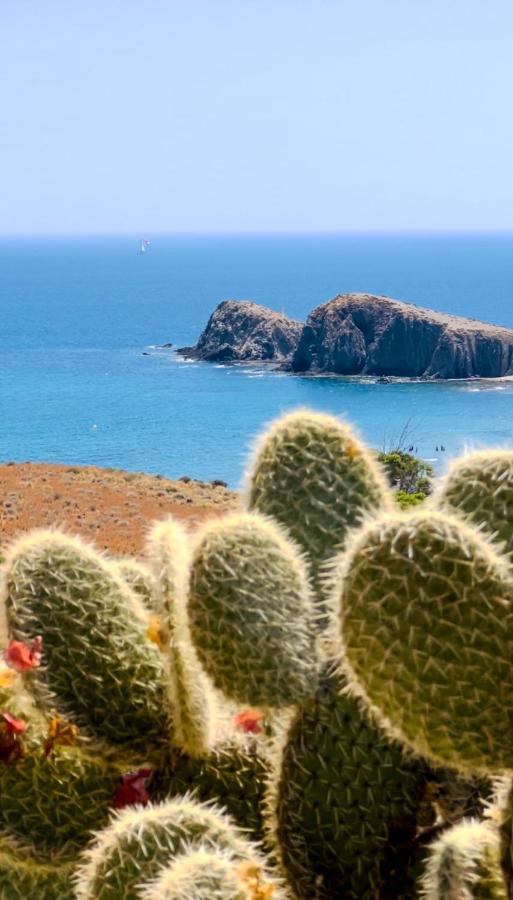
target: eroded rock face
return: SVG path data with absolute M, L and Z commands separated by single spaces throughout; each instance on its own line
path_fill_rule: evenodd
M 181 354 L 209 361 L 282 361 L 290 357 L 296 348 L 304 325 L 272 310 L 249 301 L 228 300 L 220 303 L 214 311 L 194 348 L 181 348 L 177 351 Z
M 388 298 L 364 294 L 348 294 L 339 296 L 314 310 L 308 318 L 291 361 L 291 371 L 315 374 L 322 372 L 346 375 L 355 374 L 442 378 L 495 377 L 513 374 L 513 330 L 459 317 L 442 314 Z

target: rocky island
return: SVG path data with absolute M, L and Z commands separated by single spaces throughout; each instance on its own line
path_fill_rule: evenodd
M 283 315 L 249 301 L 224 300 L 214 311 L 196 346 L 178 350 L 183 355 L 210 361 L 266 361 L 278 363 L 293 374 L 312 374 L 359 375 L 440 379 L 492 378 L 513 375 L 513 330 L 461 317 L 441 313 L 382 296 L 352 293 L 338 296 L 313 310 L 304 325 Z
M 177 352 L 181 355 L 208 361 L 282 361 L 290 358 L 298 344 L 303 327 L 302 323 L 248 300 L 227 300 L 220 303 L 212 314 L 195 347 L 180 348 Z

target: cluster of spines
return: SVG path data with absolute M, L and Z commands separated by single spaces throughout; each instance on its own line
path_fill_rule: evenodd
M 163 874 L 163 870 L 171 868 L 177 859 L 198 847 L 211 852 L 221 852 L 229 855 L 235 862 L 252 862 L 265 872 L 265 862 L 258 849 L 250 843 L 227 815 L 213 805 L 200 804 L 185 796 L 159 805 L 125 811 L 115 816 L 110 826 L 98 834 L 96 841 L 86 853 L 83 862 L 76 872 L 76 900 L 127 900 L 138 895 L 149 885 Z

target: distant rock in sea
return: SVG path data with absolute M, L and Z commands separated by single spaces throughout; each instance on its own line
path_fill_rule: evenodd
M 363 294 L 345 294 L 316 308 L 308 317 L 290 364 L 292 372 L 331 373 L 345 375 L 399 376 L 450 379 L 477 377 L 496 377 L 513 374 L 513 330 L 451 315 L 443 314 L 385 297 Z
M 227 300 L 220 303 L 212 314 L 195 347 L 178 348 L 177 352 L 181 355 L 213 362 L 266 361 L 283 361 L 291 357 L 297 346 L 303 326 L 300 322 L 291 319 L 286 316 L 247 300 Z
M 305 325 L 249 301 L 226 300 L 215 309 L 195 348 L 180 348 L 180 354 L 210 361 L 279 361 L 287 371 L 299 374 L 373 375 L 383 380 L 394 376 L 443 379 L 488 378 L 513 375 L 513 330 L 460 317 L 440 313 L 388 298 L 366 294 L 344 294 L 312 310 Z

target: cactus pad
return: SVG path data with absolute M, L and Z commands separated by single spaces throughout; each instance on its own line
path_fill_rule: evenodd
M 188 609 L 192 637 L 200 660 L 216 686 L 228 696 L 243 703 L 278 707 L 291 704 L 313 692 L 317 675 L 313 603 L 302 558 L 274 523 L 254 514 L 234 514 L 206 526 L 199 535 L 192 557 Z
M 500 450 L 488 450 L 471 454 L 454 462 L 433 499 L 442 508 L 458 513 L 475 526 L 482 528 L 497 542 L 501 544 L 504 551 L 513 562 L 513 452 Z
M 147 616 L 138 599 L 122 580 L 116 568 L 81 540 L 54 531 L 36 531 L 16 541 L 7 555 L 3 591 L 11 633 L 17 639 L 29 642 L 37 635 L 43 636 L 43 665 L 32 672 L 31 685 L 42 703 L 55 707 L 67 718 L 75 721 L 93 734 L 117 743 L 140 742 L 153 738 L 167 741 L 170 729 L 167 698 L 167 682 L 160 651 L 146 638 Z
M 384 476 L 373 456 L 349 428 L 334 417 L 301 409 L 277 420 L 258 441 L 247 479 L 247 501 L 249 508 L 272 517 L 282 524 L 301 548 L 307 553 L 315 588 L 322 586 L 322 567 L 344 544 L 348 531 L 358 525 L 367 514 L 391 508 L 391 495 Z
M 513 722 L 507 714 L 513 689 L 513 586 L 507 564 L 494 554 L 490 546 L 460 520 L 439 513 L 427 512 L 390 516 L 369 524 L 355 539 L 345 559 L 342 573 L 335 595 L 341 610 L 341 631 L 347 661 L 354 675 L 355 685 L 417 752 L 464 771 L 498 772 L 513 768 Z

